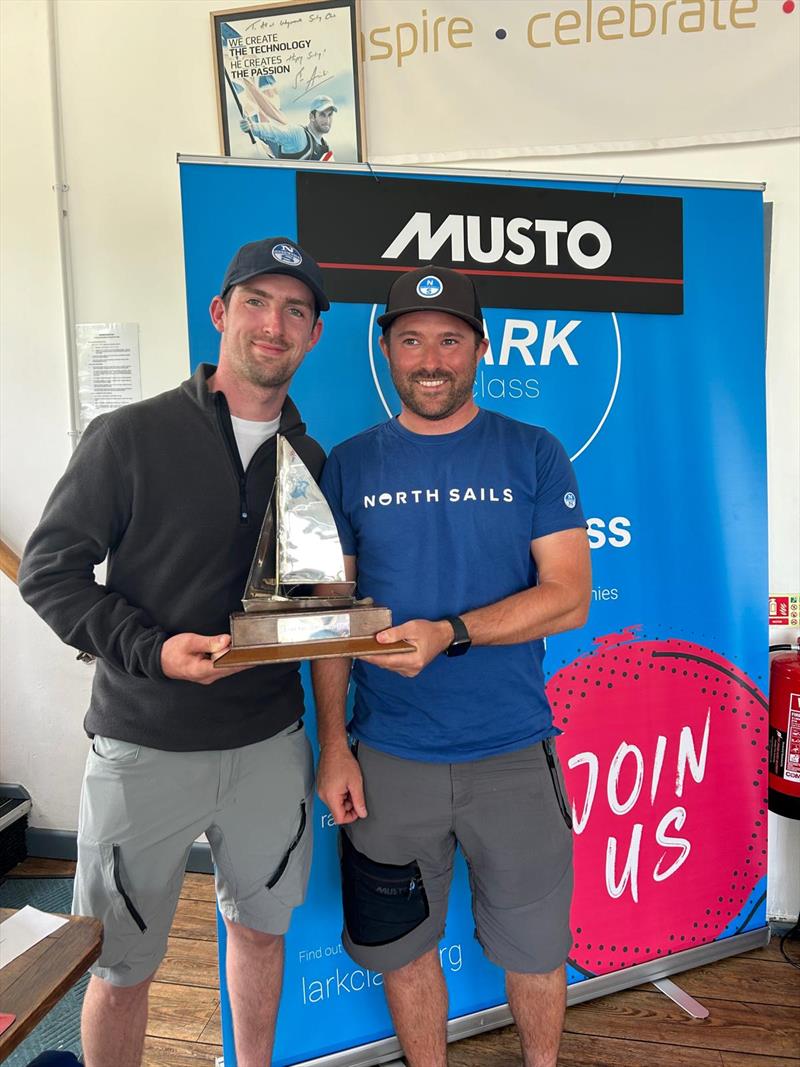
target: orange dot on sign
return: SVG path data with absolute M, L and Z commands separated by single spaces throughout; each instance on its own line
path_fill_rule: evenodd
M 795 8 L 795 0 L 785 0 L 782 6 L 782 10 L 786 13 L 789 14 L 793 12 Z

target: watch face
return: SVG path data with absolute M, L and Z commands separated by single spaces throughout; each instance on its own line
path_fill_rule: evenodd
M 463 641 L 455 641 L 446 649 L 446 654 L 451 657 L 464 655 L 471 648 L 471 640 L 468 639 Z

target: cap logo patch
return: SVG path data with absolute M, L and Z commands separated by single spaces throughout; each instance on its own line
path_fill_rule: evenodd
M 416 287 L 416 291 L 419 296 L 427 299 L 434 298 L 442 294 L 443 289 L 443 285 L 441 281 L 437 276 L 429 275 L 422 278 Z
M 302 256 L 298 250 L 289 244 L 282 243 L 274 246 L 271 252 L 274 259 L 280 263 L 293 266 L 299 266 L 302 262 Z
M 567 507 L 571 509 L 575 508 L 577 502 L 575 495 L 571 492 L 567 492 L 564 497 L 564 503 Z

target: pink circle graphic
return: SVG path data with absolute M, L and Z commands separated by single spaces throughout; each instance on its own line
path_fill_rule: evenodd
M 740 911 L 766 870 L 768 720 L 766 699 L 755 683 L 717 652 L 686 640 L 638 638 L 633 626 L 623 632 L 596 639 L 597 649 L 562 668 L 547 685 L 556 725 L 566 731 L 556 742 L 575 822 L 575 890 L 572 912 L 574 944 L 569 961 L 589 975 L 598 975 L 715 941 Z

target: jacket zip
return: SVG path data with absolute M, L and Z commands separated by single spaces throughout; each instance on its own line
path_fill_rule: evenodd
M 226 399 L 220 391 L 213 395 L 218 425 L 223 438 L 237 478 L 239 495 L 239 519 L 240 525 L 247 525 L 249 521 L 249 510 L 247 498 L 247 474 L 242 464 L 234 432 Z M 251 465 L 261 449 L 272 442 L 275 438 L 268 438 L 256 451 L 251 460 Z
M 247 488 L 246 473 L 243 467 L 236 442 L 225 397 L 221 392 L 214 393 L 215 410 L 219 427 L 233 465 L 238 484 L 239 498 L 239 521 L 241 525 L 247 525 L 249 517 L 249 511 L 247 501 Z

